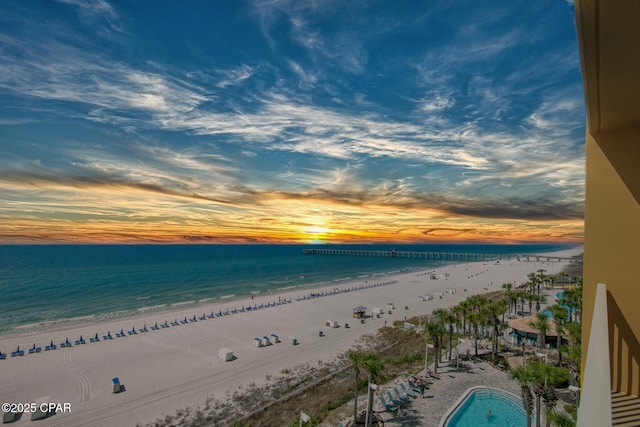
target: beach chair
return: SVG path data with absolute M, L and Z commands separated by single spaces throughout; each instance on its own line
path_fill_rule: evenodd
M 399 399 L 406 402 L 410 401 L 412 399 L 407 395 L 405 394 L 400 392 L 397 387 L 392 388 L 394 392 L 398 398 Z
M 114 393 L 119 393 L 122 391 L 123 387 L 123 386 L 120 382 L 118 377 L 116 377 L 112 379 L 113 386 L 112 389 L 113 394 Z
M 99 335 L 98 337 L 98 333 L 96 333 L 94 337 L 90 338 L 90 342 L 99 342 L 100 340 Z
M 199 320 L 206 320 L 206 318 L 207 318 L 205 314 L 203 312 L 202 316 L 199 317 Z
M 185 317 L 184 319 L 179 322 L 182 324 L 187 324 L 188 322 L 188 320 L 186 316 Z
M 135 326 L 134 326 L 131 328 L 133 329 L 127 332 L 129 334 L 127 335 L 132 335 L 137 334 L 137 332 L 135 328 Z
M 123 329 L 121 327 L 121 331 L 117 333 L 116 332 L 116 337 L 124 337 L 126 336 Z
M 45 347 L 45 351 L 48 351 L 57 349 L 57 347 L 53 342 L 52 340 L 51 340 L 49 345 L 46 345 Z
M 151 328 L 151 330 L 158 330 L 159 328 L 157 321 Z
M 2 353 L 0 350 L 0 360 L 2 360 L 6 359 L 7 355 L 6 353 Z
M 394 398 L 390 391 L 387 391 L 387 396 L 392 403 L 398 407 L 406 405 L 407 402 Z
M 148 330 L 146 324 L 146 323 L 144 324 L 142 329 L 140 329 L 140 333 L 141 332 L 145 333 L 148 332 Z
M 276 343 L 280 343 L 280 339 L 279 339 L 278 335 L 272 333 L 271 336 L 273 338 L 273 342 Z
M 174 326 L 179 326 L 179 322 L 177 321 L 177 317 L 172 323 L 171 321 L 171 325 Z
M 394 405 L 387 403 L 383 396 L 379 396 L 380 401 L 381 403 L 384 407 L 386 411 L 390 412 L 394 412 L 398 411 L 398 407 Z
M 407 389 L 403 382 L 402 384 L 401 382 L 400 387 L 405 394 L 413 398 L 417 398 L 417 395 L 412 391 Z

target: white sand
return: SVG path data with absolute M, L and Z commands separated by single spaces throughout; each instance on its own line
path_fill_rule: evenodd
M 254 296 L 254 300 L 214 300 L 209 306 L 162 313 L 146 313 L 139 317 L 52 331 L 1 337 L 0 350 L 8 354 L 19 345 L 26 351 L 35 342 L 43 348 L 41 353 L 0 360 L 0 401 L 29 403 L 48 395 L 51 402 L 71 404 L 71 413 L 59 413 L 37 424 L 41 426 L 132 426 L 153 421 L 181 408 L 202 406 L 208 397 L 222 398 L 242 385 L 264 383 L 266 375 L 278 375 L 282 370 L 307 362 L 328 361 L 350 348 L 358 338 L 394 321 L 431 313 L 435 308 L 452 306 L 472 295 L 501 289 L 503 283 L 512 282 L 518 284 L 525 282 L 529 273 L 544 269 L 550 274 L 560 272 L 566 263 L 550 262 L 501 261 L 457 264 L 437 269 L 436 274 L 450 274 L 446 279 L 430 279 L 430 275 L 412 273 L 390 276 L 375 276 L 310 290 L 295 289 L 280 295 Z M 209 312 L 276 301 L 278 297 L 294 299 L 292 303 L 151 331 L 151 325 Z M 380 318 L 368 319 L 364 325 L 352 317 L 352 307 L 360 306 L 386 308 L 387 302 L 393 302 L 396 308 L 390 316 L 386 310 Z M 301 301 L 294 298 L 313 292 L 326 292 L 365 284 L 365 279 L 369 284 L 392 280 L 398 283 Z M 44 347 L 52 339 L 58 345 L 66 339 L 74 342 L 82 333 L 87 345 L 44 352 Z M 254 337 L 278 334 L 282 343 L 260 348 L 254 346 Z M 150 332 L 119 338 L 114 335 L 121 329 L 141 328 L 145 322 Z M 224 347 L 231 349 L 237 358 L 227 363 L 218 357 L 218 350 Z M 119 377 L 127 390 L 119 394 L 112 394 L 112 377 Z M 114 340 L 88 343 L 97 331 L 100 339 L 110 329 Z M 557 257 L 581 254 L 582 247 L 574 250 L 554 253 Z M 324 326 L 327 319 L 337 320 L 341 327 L 333 329 Z M 429 293 L 436 295 L 434 300 L 423 302 L 416 297 Z M 14 425 L 32 425 L 28 413 Z M 456 288 L 456 294 L 445 293 L 441 300 L 436 293 Z M 297 338 L 300 344 L 293 347 L 291 338 Z M 317 336 L 320 329 L 325 333 L 324 337 Z M 345 321 L 352 328 L 343 328 Z

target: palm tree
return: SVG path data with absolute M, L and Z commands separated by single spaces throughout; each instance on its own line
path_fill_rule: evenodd
M 528 418 L 528 426 L 530 427 L 530 418 L 534 394 L 535 396 L 536 420 L 536 427 L 541 427 L 541 405 L 543 397 L 545 397 L 545 403 L 553 407 L 556 401 L 554 388 L 558 384 L 568 381 L 568 370 L 543 363 L 535 359 L 527 361 L 525 365 L 517 368 L 512 372 L 512 377 L 520 382 L 523 394 L 523 405 Z
M 541 350 L 545 347 L 544 346 L 546 335 L 549 330 L 549 325 L 547 316 L 543 313 L 538 313 L 535 320 L 530 322 L 529 325 L 538 331 L 536 343 Z
M 571 416 L 561 412 L 550 410 L 546 412 L 546 417 L 547 421 L 551 423 L 557 427 L 575 427 L 576 423 Z
M 504 283 L 501 287 L 507 291 L 505 291 L 505 295 L 507 298 L 509 303 L 508 307 L 509 313 L 510 316 L 511 314 L 511 306 L 513 298 L 513 284 L 511 283 Z
M 369 353 L 365 355 L 363 360 L 362 367 L 368 372 L 369 378 L 369 384 L 377 382 L 379 377 L 380 373 L 384 367 L 384 364 L 377 353 Z M 369 418 L 371 418 L 371 414 L 373 413 L 373 393 L 369 391 L 368 395 L 367 410 L 367 414 L 369 414 Z M 370 419 L 366 419 L 366 427 L 368 427 L 368 423 Z
M 440 327 L 439 329 L 440 335 L 439 333 L 438 341 L 440 345 L 436 354 L 439 362 L 443 361 L 442 360 L 441 355 L 441 351 L 444 343 L 443 341 L 443 337 L 446 332 L 445 326 L 447 322 L 449 314 L 447 310 L 440 308 L 433 310 L 432 315 L 433 317 Z
M 559 361 L 560 365 L 562 365 L 562 353 L 561 349 L 562 339 L 562 334 L 564 331 L 564 325 L 567 319 L 567 309 L 557 304 L 552 305 L 549 309 L 553 316 L 556 328 L 557 334 L 557 346 Z
M 438 356 L 440 352 L 441 342 L 441 337 L 446 331 L 440 323 L 436 321 L 431 321 L 427 323 L 426 328 L 429 337 L 433 339 L 435 353 L 434 362 L 434 372 L 437 373 L 439 358 Z M 425 362 L 428 364 L 428 361 Z
M 492 355 L 494 358 L 497 357 L 498 342 L 498 332 L 499 316 L 505 312 L 507 307 L 507 302 L 504 300 L 500 300 L 498 301 L 489 301 L 484 307 L 484 311 L 487 318 L 490 322 L 492 327 Z
M 353 412 L 354 420 L 354 425 L 357 421 L 357 415 L 358 393 L 358 383 L 360 372 L 360 370 L 363 366 L 365 359 L 365 353 L 358 351 L 348 351 L 347 355 L 352 364 L 354 371 L 354 408 Z
M 530 387 L 534 379 L 532 371 L 525 366 L 520 366 L 513 370 L 511 374 L 513 378 L 520 382 L 523 406 L 526 414 L 527 427 L 531 427 L 531 418 L 533 413 L 534 403 L 533 395 L 532 395 Z

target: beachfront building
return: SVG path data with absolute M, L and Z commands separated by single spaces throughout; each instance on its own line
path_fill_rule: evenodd
M 586 159 L 585 249 L 584 256 L 582 386 L 578 426 L 639 426 L 640 421 L 640 311 L 637 307 L 640 295 L 640 4 L 637 0 L 574 0 L 587 114 Z

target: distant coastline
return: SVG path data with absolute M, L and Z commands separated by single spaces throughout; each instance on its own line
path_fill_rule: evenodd
M 0 245 L 0 276 L 5 278 L 0 284 L 0 291 L 6 296 L 7 306 L 0 315 L 0 335 L 73 327 L 80 325 L 166 311 L 170 312 L 187 307 L 196 309 L 205 303 L 222 302 L 232 305 L 233 301 L 253 295 L 267 296 L 294 289 L 310 289 L 357 278 L 376 277 L 435 268 L 457 262 L 433 260 L 375 259 L 363 257 L 311 256 L 301 253 L 311 245 L 23 245 Z M 484 253 L 491 251 L 507 254 L 523 253 L 540 254 L 565 250 L 578 245 L 395 245 L 397 249 L 429 251 Z M 322 245 L 317 247 L 359 248 L 389 250 L 389 244 L 379 245 Z

